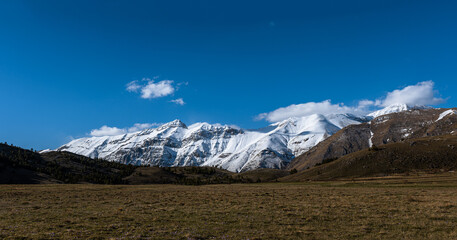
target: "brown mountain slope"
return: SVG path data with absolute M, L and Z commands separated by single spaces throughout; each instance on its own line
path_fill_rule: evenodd
M 45 183 L 95 183 L 118 184 L 123 183 L 122 178 L 131 174 L 136 167 L 97 159 L 93 159 L 67 152 L 51 152 L 40 154 L 36 152 L 4 144 L 0 144 L 0 184 Z
M 443 135 L 448 134 L 456 134 L 457 124 L 457 114 L 450 114 L 437 121 L 441 113 L 450 109 L 422 109 L 420 110 L 413 110 L 381 116 L 374 119 L 368 123 L 357 125 L 351 125 L 339 131 L 314 147 L 309 151 L 297 157 L 289 164 L 288 169 L 304 170 L 317 164 L 322 162 L 322 160 L 335 158 L 367 148 L 372 144 L 379 146 L 384 144 L 422 137 Z
M 57 183 L 61 181 L 59 181 L 48 173 L 43 171 L 37 171 L 37 166 L 42 166 L 45 162 L 38 153 L 28 150 L 23 149 L 16 147 L 0 143 L 0 184 L 27 184 L 50 183 Z
M 375 176 L 382 176 L 399 173 L 405 173 L 417 171 L 434 172 L 457 170 L 457 136 L 445 135 L 447 136 L 438 136 L 405 140 L 406 141 L 386 144 L 374 150 L 372 149 L 366 149 L 346 155 L 329 163 L 314 167 L 280 179 L 282 181 L 330 180 Z

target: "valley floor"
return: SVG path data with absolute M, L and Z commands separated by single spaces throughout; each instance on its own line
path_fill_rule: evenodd
M 395 177 L 354 181 L 295 183 L 274 183 L 192 186 L 166 185 L 118 186 L 96 185 L 0 185 L 0 239 L 87 239 L 231 239 L 457 239 L 457 177 L 453 174 L 446 174 L 439 177 Z

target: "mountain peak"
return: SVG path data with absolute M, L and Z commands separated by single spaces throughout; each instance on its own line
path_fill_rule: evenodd
M 179 127 L 187 129 L 187 127 L 181 120 L 177 119 L 176 119 L 172 121 L 164 124 L 157 128 L 159 129 L 156 130 L 160 130 L 159 131 L 164 129 L 173 128 L 177 128 Z
M 385 115 L 387 114 L 399 112 L 406 111 L 410 109 L 410 107 L 406 104 L 396 103 L 398 104 L 393 104 L 388 106 L 384 108 L 371 113 L 366 116 L 369 116 L 375 118 L 379 116 Z
M 375 118 L 379 116 L 385 115 L 387 114 L 401 112 L 416 109 L 425 109 L 430 108 L 430 107 L 418 105 L 410 105 L 402 103 L 395 103 L 397 104 L 392 104 L 380 110 L 378 110 L 367 115 L 367 116 Z

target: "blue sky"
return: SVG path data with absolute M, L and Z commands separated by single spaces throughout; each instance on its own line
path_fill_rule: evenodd
M 139 123 L 162 123 L 178 119 L 188 124 L 201 121 L 237 125 L 244 128 L 261 127 L 278 118 L 267 118 L 278 109 L 299 111 L 310 108 L 309 102 L 334 104 L 356 108 L 361 100 L 373 100 L 372 108 L 380 107 L 396 89 L 409 95 L 407 87 L 412 86 L 431 95 L 428 103 L 441 107 L 456 107 L 457 103 L 453 96 L 457 88 L 457 3 L 453 1 L 186 1 L 28 1 L 0 1 L 0 141 L 34 149 L 55 148 L 73 138 L 88 136 L 90 132 L 103 126 L 126 130 Z

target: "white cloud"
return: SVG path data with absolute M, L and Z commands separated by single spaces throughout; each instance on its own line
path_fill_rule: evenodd
M 95 137 L 104 136 L 111 136 L 120 135 L 128 133 L 137 132 L 142 130 L 156 127 L 162 125 L 158 123 L 135 123 L 132 127 L 124 128 L 110 127 L 105 125 L 98 129 L 95 129 L 90 132 L 90 135 Z
M 369 100 L 367 99 L 359 101 L 357 106 L 351 107 L 346 106 L 342 103 L 332 104 L 330 99 L 320 102 L 311 102 L 299 104 L 293 104 L 289 106 L 276 109 L 276 110 L 266 113 L 262 113 L 256 116 L 255 120 L 261 120 L 263 119 L 269 122 L 276 122 L 284 120 L 291 117 L 302 117 L 314 114 L 345 113 L 349 113 L 357 115 L 365 115 L 370 111 L 377 110 L 382 107 L 386 107 L 393 104 L 402 103 L 412 106 L 421 105 L 436 105 L 444 102 L 445 100 L 435 96 L 439 93 L 434 88 L 434 81 L 423 81 L 425 82 L 420 82 L 415 85 L 411 85 L 404 88 L 388 92 L 385 97 L 375 100 Z
M 395 90 L 391 92 L 389 92 L 385 98 L 379 101 L 377 105 L 385 107 L 397 103 L 401 103 L 413 106 L 418 105 L 434 105 L 442 103 L 445 101 L 444 99 L 434 96 L 439 93 L 434 89 L 434 81 L 423 81 L 425 82 L 420 82 L 415 85 L 411 85 L 399 90 Z
M 170 102 L 172 102 L 182 106 L 182 105 L 186 104 L 185 103 L 182 98 L 178 98 L 178 99 L 171 100 Z
M 358 104 L 358 108 L 363 109 L 365 109 L 376 104 L 376 102 L 371 100 L 360 100 Z
M 170 95 L 175 92 L 174 81 L 170 80 L 166 80 L 155 82 L 155 79 L 143 78 L 141 83 L 136 80 L 131 82 L 126 85 L 126 90 L 130 92 L 141 92 L 141 98 L 147 99 L 158 98 Z
M 109 136 L 125 134 L 126 133 L 125 129 L 120 129 L 116 127 L 109 127 L 105 125 L 101 127 L 102 128 L 92 130 L 90 133 L 91 136 L 97 136 L 95 137 L 102 136 Z
M 264 119 L 270 122 L 276 122 L 281 121 L 287 119 L 291 117 L 302 117 L 314 114 L 342 113 L 348 113 L 359 114 L 363 113 L 362 110 L 356 107 L 348 107 L 341 103 L 336 104 L 332 104 L 330 100 L 326 100 L 321 102 L 311 102 L 300 104 L 293 104 L 289 106 L 277 109 L 271 112 L 259 114 L 256 118 L 258 120 Z
M 141 97 L 145 99 L 157 98 L 162 97 L 173 94 L 175 90 L 173 86 L 173 81 L 169 80 L 164 80 L 156 83 L 152 80 L 148 82 L 148 84 L 141 89 Z

